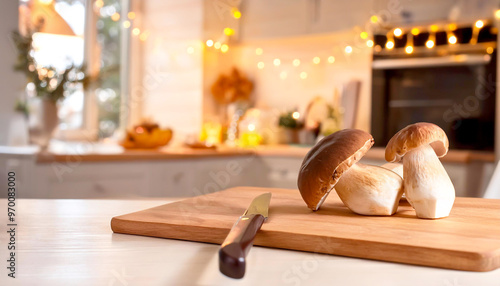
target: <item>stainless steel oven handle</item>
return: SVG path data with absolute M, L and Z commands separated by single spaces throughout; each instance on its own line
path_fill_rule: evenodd
M 490 55 L 480 55 L 460 54 L 458 55 L 454 55 L 438 57 L 415 58 L 397 59 L 386 59 L 374 60 L 372 64 L 372 68 L 380 70 L 389 69 L 419 68 L 429 67 L 452 66 L 477 65 L 483 65 L 488 63 L 492 60 Z

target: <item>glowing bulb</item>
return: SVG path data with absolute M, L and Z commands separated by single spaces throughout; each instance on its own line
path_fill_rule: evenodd
M 368 40 L 366 43 L 367 46 L 369 47 L 373 47 L 374 45 L 374 44 L 373 40 Z
M 426 47 L 430 49 L 431 48 L 433 48 L 435 44 L 433 40 L 428 40 L 426 43 Z
M 128 18 L 132 20 L 135 19 L 136 15 L 134 12 L 129 12 L 128 14 Z
M 146 41 L 148 37 L 149 33 L 148 32 L 144 32 L 139 36 L 141 37 L 139 37 L 141 41 Z
M 134 28 L 132 32 L 134 36 L 135 35 L 136 36 L 140 34 L 140 29 L 138 28 Z
M 262 55 L 263 53 L 263 49 L 261 48 L 257 48 L 255 52 L 257 56 L 258 55 Z
M 437 32 L 439 28 L 437 25 L 431 25 L 430 30 L 433 32 Z
M 212 47 L 214 44 L 213 40 L 210 39 L 206 41 L 206 45 L 209 47 Z
M 214 45 L 215 50 L 216 49 L 220 49 L 221 47 L 221 43 L 219 42 L 215 42 Z
M 378 17 L 375 15 L 374 15 L 370 17 L 370 21 L 373 23 L 377 23 L 378 21 Z
M 492 54 L 494 50 L 493 47 L 488 47 L 486 50 L 486 51 L 488 54 Z
M 226 53 L 227 52 L 229 48 L 227 44 L 223 44 L 221 47 L 221 51 L 222 53 Z
M 120 18 L 120 14 L 118 13 L 114 13 L 111 17 L 112 21 L 116 21 L 115 22 L 119 20 Z
M 313 60 L 314 65 L 315 64 L 319 64 L 320 62 L 320 58 L 318 57 L 314 57 Z
M 411 31 L 412 35 L 416 36 L 417 35 L 421 32 L 420 31 L 418 28 L 415 28 L 411 29 Z
M 479 20 L 475 22 L 475 27 L 480 29 L 481 28 L 484 26 L 484 22 L 480 20 Z
M 226 27 L 228 28 L 224 28 L 224 34 L 228 36 L 230 36 L 234 35 L 234 30 L 230 28 Z
M 275 66 L 279 66 L 281 63 L 280 59 L 274 59 L 273 63 Z
M 237 8 L 233 8 L 232 10 L 232 14 L 235 19 L 237 19 L 241 18 L 241 13 Z
M 448 38 L 448 42 L 451 44 L 455 44 L 457 43 L 457 39 L 456 36 L 453 35 Z
M 300 113 L 296 111 L 292 113 L 292 118 L 296 119 L 296 120 L 300 118 Z
M 363 39 L 367 39 L 368 37 L 368 33 L 364 31 L 360 33 L 360 37 Z
M 405 52 L 408 54 L 411 54 L 413 51 L 413 47 L 412 46 L 408 46 L 405 48 Z
M 386 48 L 389 49 L 393 49 L 394 47 L 394 42 L 392 41 L 387 41 L 386 44 Z
M 377 45 L 374 47 L 374 51 L 377 52 L 381 52 L 382 51 L 382 47 L 379 45 Z
M 332 64 L 335 62 L 335 57 L 334 56 L 330 56 L 329 58 L 328 56 L 328 61 L 331 65 Z
M 96 8 L 102 8 L 104 4 L 103 1 L 104 0 L 96 0 L 95 4 L 94 4 Z
M 301 72 L 300 75 L 301 80 L 302 79 L 306 79 L 308 75 L 307 74 L 306 72 Z
M 187 48 L 187 53 L 189 54 L 193 54 L 194 52 L 194 48 L 190 46 L 190 47 Z
M 255 131 L 255 125 L 253 124 L 249 124 L 248 126 L 248 130 L 251 131 Z
M 280 79 L 284 80 L 285 79 L 287 78 L 287 72 L 286 71 L 282 71 L 280 74 Z
M 257 65 L 258 69 L 263 69 L 265 65 L 264 64 L 263 62 L 259 62 Z
M 130 21 L 127 20 L 123 22 L 123 27 L 125 28 L 129 28 L 131 24 Z
M 294 65 L 292 66 L 298 67 L 300 64 L 300 60 L 298 59 L 294 59 L 292 63 Z
M 41 4 L 48 5 L 52 3 L 52 0 L 38 0 Z
M 500 19 L 500 9 L 499 9 L 495 11 L 495 17 L 498 19 Z
M 352 53 L 352 47 L 350 46 L 346 46 L 345 49 L 345 53 L 349 54 Z
M 457 29 L 457 25 L 453 23 L 452 23 L 448 25 L 448 29 L 451 31 L 453 31 Z
M 394 31 L 394 35 L 398 37 L 402 35 L 402 30 L 400 28 L 396 28 Z

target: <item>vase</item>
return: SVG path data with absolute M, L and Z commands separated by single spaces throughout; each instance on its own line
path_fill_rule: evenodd
M 47 150 L 51 139 L 54 132 L 59 122 L 58 114 L 58 110 L 56 102 L 48 99 L 42 99 L 38 97 L 32 99 L 29 108 L 29 120 L 28 125 L 29 131 L 30 143 L 33 144 L 38 145 L 41 149 L 43 151 Z

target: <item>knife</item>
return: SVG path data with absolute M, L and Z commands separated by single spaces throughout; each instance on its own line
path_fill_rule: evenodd
M 219 266 L 220 272 L 231 278 L 242 278 L 245 273 L 246 262 L 245 258 L 251 247 L 254 239 L 257 233 L 268 216 L 269 205 L 271 197 L 271 193 L 264 193 L 254 198 L 247 210 L 239 218 L 233 226 L 228 235 L 222 244 L 219 253 Z

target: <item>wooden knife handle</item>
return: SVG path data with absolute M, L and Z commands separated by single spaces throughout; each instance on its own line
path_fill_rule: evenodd
M 242 278 L 245 273 L 245 258 L 251 247 L 256 234 L 261 227 L 265 220 L 264 216 L 257 214 L 253 214 L 251 215 L 241 216 L 233 226 L 223 243 L 219 252 L 219 268 L 222 273 L 231 278 Z

